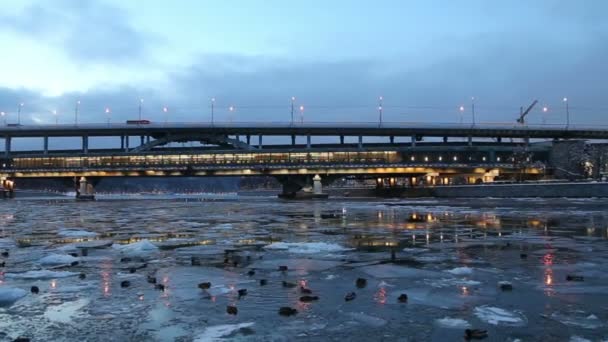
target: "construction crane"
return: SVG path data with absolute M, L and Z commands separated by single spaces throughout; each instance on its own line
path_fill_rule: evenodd
M 517 123 L 524 124 L 525 124 L 525 117 L 533 108 L 538 102 L 538 100 L 534 100 L 530 106 L 524 111 L 522 106 L 521 108 L 520 106 L 520 115 L 518 119 L 517 118 Z

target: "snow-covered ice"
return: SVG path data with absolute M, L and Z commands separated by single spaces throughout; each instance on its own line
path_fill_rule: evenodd
M 351 250 L 351 249 L 340 246 L 341 245 L 322 242 L 294 242 L 290 243 L 286 242 L 276 242 L 263 247 L 268 250 L 281 250 L 288 251 L 292 253 L 301 254 L 305 254 L 326 253 L 341 252 Z
M 506 310 L 501 308 L 484 305 L 485 306 L 476 307 L 474 310 L 474 314 L 481 320 L 487 323 L 495 325 L 520 326 L 526 325 L 527 321 L 525 317 L 522 313 L 511 311 Z
M 4 287 L 0 287 L 0 307 L 9 306 L 13 304 L 27 294 L 25 290 L 18 288 Z
M 248 322 L 246 323 L 217 325 L 208 327 L 204 330 L 204 332 L 195 337 L 194 340 L 196 342 L 206 342 L 219 341 L 226 340 L 223 338 L 243 328 L 250 328 L 255 324 L 252 322 Z
M 38 260 L 39 264 L 44 265 L 67 265 L 71 264 L 71 263 L 79 260 L 78 258 L 70 255 L 64 254 L 57 254 L 53 253 L 46 256 Z

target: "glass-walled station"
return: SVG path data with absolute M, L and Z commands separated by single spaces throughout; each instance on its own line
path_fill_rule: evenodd
M 167 154 L 151 153 L 104 155 L 94 154 L 75 156 L 47 156 L 17 157 L 3 161 L 2 168 L 15 170 L 38 169 L 48 170 L 82 168 L 107 169 L 131 167 L 178 166 L 217 165 L 226 165 L 245 166 L 270 164 L 275 165 L 339 164 L 384 165 L 388 164 L 435 165 L 460 165 L 464 164 L 481 165 L 511 165 L 519 163 L 529 163 L 546 160 L 546 156 L 541 153 L 526 155 L 524 160 L 518 160 L 512 153 L 504 152 L 481 152 L 477 151 L 444 153 L 438 152 L 369 151 L 352 151 L 334 152 L 316 151 L 292 153 L 288 152 L 260 152 L 244 151 L 240 153 L 221 153 Z

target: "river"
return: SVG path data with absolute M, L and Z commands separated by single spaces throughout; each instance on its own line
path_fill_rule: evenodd
M 176 196 L 102 197 L 96 202 L 79 202 L 63 198 L 37 198 L 6 200 L 0 204 L 0 249 L 3 253 L 0 277 L 0 340 L 12 340 L 20 336 L 37 341 L 211 341 L 220 339 L 255 341 L 331 340 L 370 341 L 461 341 L 466 328 L 487 330 L 489 341 L 601 340 L 608 338 L 608 244 L 607 199 L 421 199 L 379 200 L 331 199 L 323 201 L 284 201 L 271 197 L 246 197 L 234 196 Z M 293 316 L 279 315 L 281 306 L 298 310 Z M 309 302 L 301 301 L 303 295 L 319 297 Z M 228 305 L 237 308 L 237 314 L 226 313 Z M 31 286 L 38 286 L 39 294 L 30 293 Z M 345 295 L 354 292 L 353 300 L 345 301 Z M 397 299 L 405 293 L 407 301 Z

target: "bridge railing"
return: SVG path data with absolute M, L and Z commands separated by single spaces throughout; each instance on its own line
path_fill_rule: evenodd
M 58 124 L 31 125 L 27 124 L 17 125 L 0 125 L 0 130 L 18 131 L 25 130 L 55 130 L 78 129 L 113 129 L 136 128 L 194 128 L 198 127 L 213 128 L 257 128 L 261 127 L 268 128 L 329 128 L 333 127 L 346 128 L 409 128 L 469 129 L 506 129 L 533 130 L 537 129 L 546 130 L 608 130 L 608 125 L 602 124 L 587 125 L 583 124 L 557 124 L 553 123 L 541 124 L 518 124 L 506 122 L 455 123 L 449 122 L 423 122 L 405 121 L 379 122 L 362 121 L 358 122 L 312 121 L 303 122 L 267 121 L 259 121 L 241 121 L 237 122 L 217 121 L 212 123 L 208 121 L 174 122 L 152 122 L 145 124 L 109 123 L 82 123 L 72 124 L 68 123 Z

